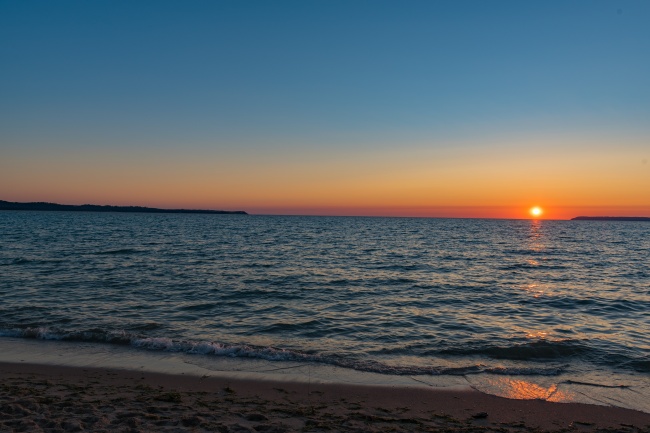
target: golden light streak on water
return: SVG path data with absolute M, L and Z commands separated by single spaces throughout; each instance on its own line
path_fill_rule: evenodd
M 504 377 L 495 379 L 490 381 L 491 393 L 507 398 L 528 400 L 533 399 L 537 399 L 555 402 L 567 402 L 575 400 L 575 395 L 571 392 L 565 391 L 558 388 L 558 384 L 554 383 L 548 386 L 543 385 L 523 380 Z

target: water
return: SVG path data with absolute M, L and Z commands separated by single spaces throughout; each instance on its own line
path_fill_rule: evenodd
M 503 387 L 500 377 L 596 385 L 650 393 L 650 223 L 620 222 L 321 217 L 17 212 L 0 212 L 0 336 L 122 344 L 133 349 L 194 353 L 198 359 L 223 356 L 324 364 L 390 375 L 463 375 L 471 381 L 481 377 Z

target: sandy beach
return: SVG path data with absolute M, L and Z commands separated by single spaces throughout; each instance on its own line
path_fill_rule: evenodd
M 471 432 L 488 431 L 510 432 L 533 431 L 619 431 L 633 432 L 650 431 L 650 414 L 627 409 L 572 403 L 554 403 L 537 400 L 512 400 L 471 391 L 419 389 L 415 388 L 262 381 L 223 377 L 203 377 L 100 368 L 86 368 L 0 362 L 0 432 L 23 431 L 63 432 L 68 431 L 128 431 L 133 432 L 156 431 L 280 432 L 309 431 L 384 431 L 400 432 L 421 431 Z

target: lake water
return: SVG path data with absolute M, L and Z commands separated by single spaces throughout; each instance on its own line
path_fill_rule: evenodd
M 17 212 L 0 212 L 0 337 L 93 342 L 127 347 L 131 350 L 183 352 L 204 360 L 215 356 L 329 365 L 388 375 L 437 376 L 466 376 L 469 382 L 496 383 L 492 392 L 507 396 L 569 400 L 584 387 L 597 402 L 649 410 L 637 402 L 650 396 L 650 224 L 641 222 L 549 221 L 452 219 L 251 216 L 229 215 Z M 535 389 L 517 382 L 542 387 L 537 396 Z

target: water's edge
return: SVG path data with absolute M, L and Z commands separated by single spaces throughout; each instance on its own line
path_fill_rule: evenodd
M 136 347 L 92 342 L 54 341 L 9 337 L 0 337 L 0 362 L 66 366 L 84 368 L 101 368 L 183 375 L 269 381 L 309 383 L 334 383 L 354 385 L 429 388 L 441 390 L 471 390 L 512 399 L 536 399 L 561 403 L 571 402 L 627 408 L 650 413 L 650 384 L 639 383 L 634 377 L 630 377 L 627 384 L 612 386 L 577 380 L 575 376 L 562 374 L 555 376 L 479 373 L 465 374 L 413 374 L 396 375 L 362 371 L 310 361 L 271 360 L 258 358 L 244 358 L 233 356 L 207 356 L 203 354 L 173 351 L 143 350 Z

